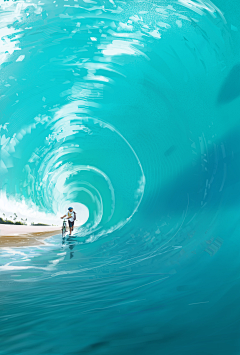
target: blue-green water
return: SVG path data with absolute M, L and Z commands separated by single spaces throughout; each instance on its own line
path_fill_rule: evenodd
M 0 354 L 76 355 L 81 354 L 126 355 L 130 354 L 197 355 L 236 355 L 240 354 L 239 259 L 240 205 L 240 125 L 239 121 L 240 103 L 239 32 L 240 6 L 237 1 L 222 2 L 180 0 L 158 1 L 49 0 L 45 1 L 6 1 L 0 3 L 0 105 L 1 149 L 0 164 L 1 212 L 22 214 L 31 222 L 39 219 L 55 225 L 70 204 L 83 224 L 73 237 L 62 239 L 61 235 L 51 237 L 45 246 L 25 248 L 3 248 L 0 254 Z

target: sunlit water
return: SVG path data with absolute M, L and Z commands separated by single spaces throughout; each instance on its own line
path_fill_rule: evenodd
M 73 355 L 82 354 L 125 355 L 132 354 L 231 355 L 240 353 L 239 262 L 240 125 L 239 118 L 240 71 L 239 66 L 239 6 L 236 0 L 227 5 L 218 0 L 215 5 L 209 1 L 174 0 L 148 1 L 57 0 L 53 1 L 1 1 L 0 14 L 0 59 L 1 67 L 0 104 L 1 150 L 0 163 L 1 211 L 22 213 L 32 221 L 41 217 L 50 224 L 56 224 L 69 205 L 73 205 L 81 225 L 72 237 L 57 235 L 46 240 L 46 246 L 2 249 L 0 255 L 0 355 L 36 354 Z

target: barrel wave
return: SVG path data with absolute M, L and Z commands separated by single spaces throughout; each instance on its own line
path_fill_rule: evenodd
M 239 355 L 239 250 L 240 136 L 239 113 L 239 37 L 236 13 L 240 8 L 236 1 L 228 5 L 219 0 L 214 3 L 206 0 L 113 1 L 94 0 L 0 1 L 0 199 L 0 211 L 27 216 L 30 223 L 40 220 L 48 224 L 60 225 L 60 218 L 71 204 L 75 208 L 79 225 L 74 235 L 64 238 L 59 234 L 45 240 L 45 245 L 23 248 L 4 247 L 0 252 L 1 296 L 1 337 L 0 354 L 7 355 L 53 354 L 58 355 L 96 354 L 113 355 L 132 354 Z

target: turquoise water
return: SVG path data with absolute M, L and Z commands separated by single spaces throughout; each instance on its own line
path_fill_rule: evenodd
M 27 217 L 29 222 L 45 222 L 56 225 L 70 204 L 75 208 L 80 225 L 73 236 L 62 239 L 61 234 L 47 239 L 46 245 L 26 248 L 3 248 L 0 253 L 0 355 L 47 354 L 61 355 L 94 354 L 235 355 L 240 354 L 239 261 L 240 126 L 239 7 L 237 0 L 230 3 L 186 0 L 152 1 L 55 0 L 51 1 L 6 1 L 0 3 L 0 62 L 1 66 L 0 103 L 1 150 L 0 163 L 1 212 Z

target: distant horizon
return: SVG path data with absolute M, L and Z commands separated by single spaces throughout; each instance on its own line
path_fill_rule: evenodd
M 2 192 L 0 195 L 0 216 L 8 219 L 16 213 L 17 217 L 21 222 L 21 217 L 24 221 L 27 217 L 27 225 L 31 225 L 31 223 L 36 223 L 36 219 L 40 223 L 51 225 L 61 226 L 62 222 L 61 218 L 67 211 L 68 205 L 66 202 L 66 208 L 62 208 L 62 210 L 56 212 L 56 214 L 52 213 L 48 213 L 40 212 L 37 207 L 32 203 L 28 207 L 26 200 L 18 201 L 13 197 L 9 198 Z M 81 225 L 85 224 L 88 220 L 89 214 L 87 207 L 80 203 L 71 203 L 77 215 L 77 222 Z M 2 215 L 5 214 L 5 217 Z

